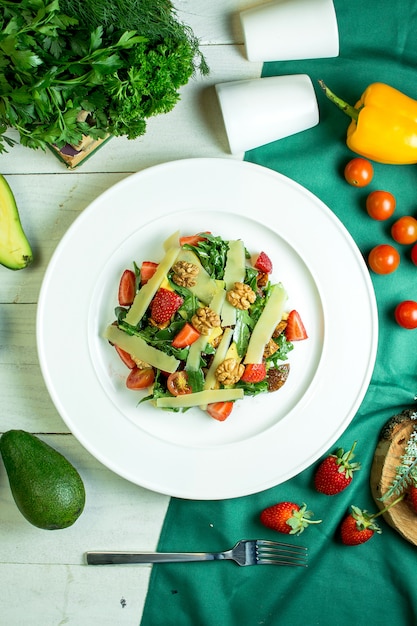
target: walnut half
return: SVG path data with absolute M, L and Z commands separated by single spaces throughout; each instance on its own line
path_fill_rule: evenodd
M 209 307 L 199 307 L 191 319 L 191 322 L 195 329 L 199 331 L 203 335 L 207 335 L 212 328 L 220 326 L 221 322 L 219 315 Z
M 240 362 L 233 358 L 229 358 L 220 363 L 216 369 L 215 374 L 217 380 L 220 384 L 225 385 L 232 385 L 238 382 L 243 374 L 245 367 Z
M 199 267 L 195 264 L 184 261 L 177 261 L 172 268 L 173 271 L 172 280 L 177 285 L 185 287 L 191 287 L 195 285 L 197 281 L 197 277 L 199 272 Z
M 236 308 L 243 310 L 248 309 L 255 300 L 256 296 L 255 292 L 251 289 L 249 285 L 241 282 L 235 282 L 233 288 L 227 292 L 226 297 L 229 303 Z

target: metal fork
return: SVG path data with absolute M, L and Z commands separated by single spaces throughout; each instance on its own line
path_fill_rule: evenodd
M 170 553 L 140 552 L 104 552 L 92 551 L 86 552 L 87 564 L 91 565 L 153 563 L 230 560 L 235 561 L 239 566 L 258 565 L 307 566 L 307 548 L 280 542 L 265 540 L 240 540 L 232 549 L 221 552 L 188 552 L 180 553 L 176 552 Z

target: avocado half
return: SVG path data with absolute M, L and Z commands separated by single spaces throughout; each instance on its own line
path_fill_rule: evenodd
M 9 185 L 4 177 L 0 174 L 0 264 L 10 269 L 15 270 L 26 268 L 32 262 L 33 258 L 31 247 L 23 229 L 14 196 Z

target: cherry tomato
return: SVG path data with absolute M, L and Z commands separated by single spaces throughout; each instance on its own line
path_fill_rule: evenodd
M 183 395 L 192 393 L 192 390 L 188 382 L 188 377 L 186 371 L 177 371 L 168 375 L 167 384 L 167 388 L 170 393 L 175 396 Z
M 375 190 L 369 194 L 366 200 L 366 208 L 370 217 L 376 220 L 381 221 L 385 220 L 392 216 L 395 210 L 396 204 L 395 197 L 389 192 L 381 190 Z
M 395 318 L 397 323 L 402 327 L 406 329 L 417 329 L 417 302 L 409 300 L 407 300 L 398 304 L 395 310 Z
M 416 243 L 411 250 L 411 259 L 414 264 L 417 265 L 417 243 Z
M 364 187 L 370 183 L 373 177 L 373 166 L 367 159 L 357 157 L 347 163 L 344 170 L 344 175 L 347 182 L 351 185 L 357 187 Z
M 417 221 L 414 217 L 410 216 L 403 216 L 396 221 L 392 226 L 391 231 L 392 236 L 394 240 L 401 244 L 411 244 L 417 241 Z
M 134 367 L 129 374 L 126 380 L 126 384 L 127 388 L 134 390 L 144 389 L 152 385 L 155 379 L 154 369 L 151 367 L 142 368 Z
M 387 244 L 382 244 L 373 248 L 369 254 L 368 259 L 368 263 L 372 271 L 378 274 L 389 274 L 393 272 L 397 269 L 400 262 L 400 256 L 398 252 L 394 247 Z

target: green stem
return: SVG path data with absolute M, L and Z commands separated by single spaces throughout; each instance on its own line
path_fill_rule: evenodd
M 398 498 L 381 510 L 376 514 L 372 516 L 372 519 L 374 519 L 379 516 L 384 514 L 386 512 L 392 507 L 396 505 L 396 504 L 404 499 L 405 495 L 403 492 Z
M 360 109 L 357 109 L 351 105 L 347 103 L 334 94 L 326 85 L 323 80 L 319 80 L 319 85 L 323 90 L 327 98 L 333 103 L 342 111 L 352 119 L 352 120 L 357 121 L 359 116 Z

